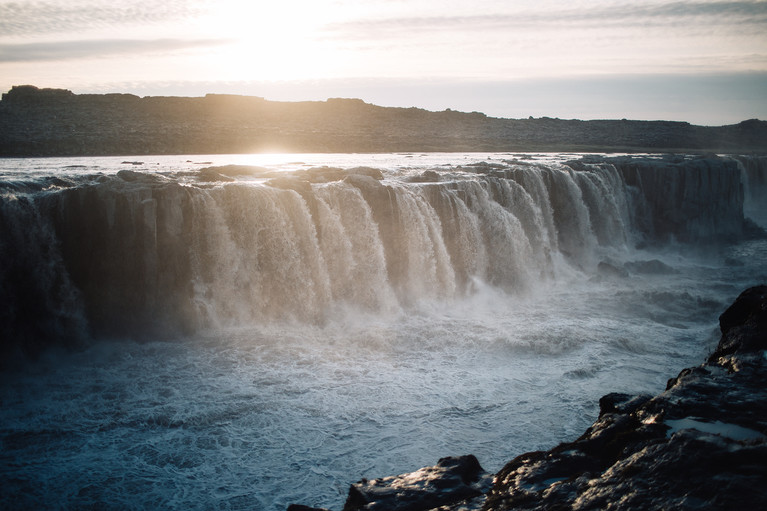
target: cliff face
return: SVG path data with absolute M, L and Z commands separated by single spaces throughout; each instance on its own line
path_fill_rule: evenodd
M 490 118 L 478 112 L 463 113 L 450 110 L 435 112 L 414 108 L 389 108 L 372 105 L 356 99 L 332 99 L 322 102 L 271 102 L 258 97 L 211 95 L 203 97 L 138 97 L 130 94 L 78 95 L 66 90 L 16 86 L 2 96 L 0 103 L 0 156 L 33 156 L 248 153 L 262 151 L 313 152 L 477 151 L 527 151 L 548 150 L 617 151 L 670 150 L 744 152 L 767 150 L 767 122 L 752 120 L 731 126 L 702 127 L 680 122 L 611 120 L 509 119 Z
M 663 159 L 647 160 L 639 158 L 621 157 L 609 159 L 619 171 L 626 184 L 639 190 L 644 200 L 642 207 L 644 215 L 636 219 L 642 230 L 650 235 L 651 239 L 664 240 L 674 239 L 686 242 L 703 241 L 713 235 L 721 239 L 738 237 L 742 234 L 744 222 L 742 205 L 744 201 L 738 163 L 734 160 L 719 160 L 708 158 L 700 158 L 684 161 L 672 155 Z M 739 205 L 731 208 L 729 204 Z M 714 232 L 712 226 L 718 226 Z

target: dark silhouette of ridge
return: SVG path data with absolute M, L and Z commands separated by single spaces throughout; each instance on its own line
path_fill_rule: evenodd
M 270 151 L 287 152 L 572 151 L 592 152 L 729 152 L 746 153 L 767 151 L 767 122 L 753 119 L 729 126 L 706 127 L 670 121 L 594 120 L 585 121 L 550 118 L 507 119 L 490 117 L 478 112 L 467 113 L 450 110 L 435 112 L 417 108 L 396 108 L 376 106 L 357 99 L 332 98 L 325 101 L 287 102 L 269 101 L 261 97 L 213 94 L 202 97 L 140 97 L 129 94 L 75 94 L 65 89 L 42 89 L 29 85 L 13 86 L 0 100 L 0 156 L 41 156 L 246 153 Z

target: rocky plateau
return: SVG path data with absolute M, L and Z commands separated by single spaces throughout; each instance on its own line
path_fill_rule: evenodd
M 42 89 L 29 85 L 13 86 L 0 100 L 0 157 L 180 154 L 220 154 L 270 152 L 310 153 L 528 151 L 627 152 L 707 152 L 734 153 L 765 152 L 767 137 L 767 122 L 753 119 L 733 125 L 716 127 L 696 126 L 685 122 L 620 120 L 566 120 L 548 117 L 520 119 L 493 118 L 479 112 L 466 113 L 450 110 L 435 112 L 417 108 L 395 108 L 376 106 L 357 99 L 332 98 L 325 101 L 277 102 L 258 97 L 212 94 L 201 97 L 140 97 L 129 94 L 75 94 L 65 89 Z

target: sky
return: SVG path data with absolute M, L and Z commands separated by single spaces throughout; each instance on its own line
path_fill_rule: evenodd
M 481 112 L 494 117 L 618 118 L 680 120 L 702 125 L 733 124 L 749 118 L 767 119 L 767 0 L 722 1 L 528 0 L 163 0 L 47 0 L 0 0 L 0 92 L 22 84 L 69 89 L 76 93 L 124 92 L 144 96 L 202 96 L 209 92 L 260 96 L 275 101 L 323 100 L 332 97 L 355 97 L 377 105 Z

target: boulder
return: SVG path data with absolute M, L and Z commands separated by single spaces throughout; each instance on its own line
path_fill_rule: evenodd
M 437 465 L 423 468 L 411 473 L 371 480 L 364 479 L 352 485 L 343 511 L 423 511 L 457 505 L 483 496 L 489 485 L 491 478 L 481 467 L 475 456 L 450 457 L 439 459 Z
M 719 318 L 720 328 L 723 335 L 717 349 L 709 358 L 709 363 L 714 363 L 718 360 L 729 355 L 753 352 L 767 349 L 767 286 L 756 286 L 743 292 L 738 298 Z

